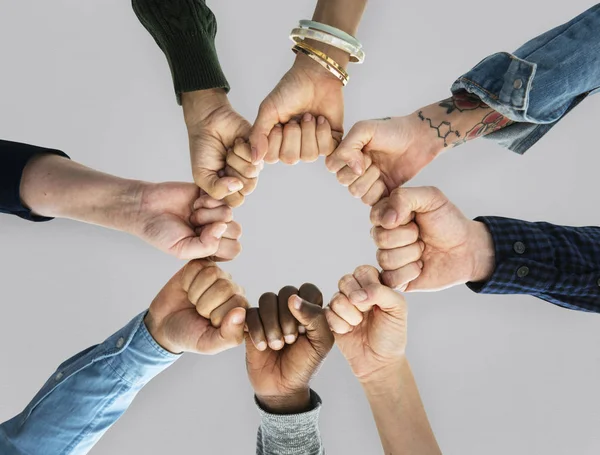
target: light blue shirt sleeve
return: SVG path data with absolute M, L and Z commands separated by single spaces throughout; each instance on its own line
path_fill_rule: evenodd
M 21 414 L 0 425 L 0 455 L 73 455 L 86 454 L 127 409 L 139 391 L 153 378 L 180 357 L 164 350 L 151 336 L 144 323 L 145 311 L 102 343 L 85 350 L 61 364 Z
M 489 56 L 455 81 L 451 89 L 453 93 L 466 91 L 474 94 L 499 113 L 517 122 L 485 137 L 521 154 L 526 151 L 540 139 L 571 110 L 588 96 L 600 91 L 600 4 L 597 4 L 573 19 L 527 42 L 513 53 L 500 52 Z

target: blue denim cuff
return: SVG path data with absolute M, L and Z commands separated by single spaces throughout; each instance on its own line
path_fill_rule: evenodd
M 483 60 L 468 72 L 456 80 L 451 88 L 453 94 L 463 91 L 473 93 L 492 108 L 504 116 L 516 122 L 523 122 L 530 121 L 526 114 L 529 104 L 529 95 L 536 72 L 537 65 L 526 61 L 508 53 L 503 52 L 492 55 Z

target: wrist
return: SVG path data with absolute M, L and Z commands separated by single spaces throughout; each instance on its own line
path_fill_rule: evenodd
M 305 73 L 302 75 L 309 78 L 314 84 L 318 84 L 321 81 L 334 81 L 342 86 L 341 81 L 318 63 L 307 56 L 299 52 L 296 57 L 293 68 Z M 314 47 L 326 53 L 328 52 L 314 45 Z M 330 57 L 334 57 L 330 55 Z
M 161 325 L 153 315 L 151 310 L 149 310 L 144 319 L 144 323 L 148 331 L 154 340 L 165 350 L 173 354 L 179 354 L 183 351 L 179 347 L 169 342 L 168 338 L 164 335 L 164 331 Z
M 391 387 L 393 387 L 397 383 L 408 363 L 405 354 L 395 360 L 381 367 L 369 374 L 357 379 L 367 394 L 374 395 L 384 395 L 388 393 Z
M 185 122 L 189 128 L 204 120 L 221 107 L 226 106 L 231 107 L 225 90 L 220 88 L 202 90 L 182 93 L 182 104 Z
M 311 409 L 310 388 L 308 388 L 283 395 L 275 395 L 267 396 L 255 395 L 262 409 L 271 414 L 297 414 L 309 411 Z
M 490 279 L 495 269 L 495 251 L 493 237 L 485 223 L 477 221 L 471 221 L 471 233 L 469 237 L 471 241 L 470 251 L 472 251 L 473 263 L 473 270 L 469 282 L 483 282 Z

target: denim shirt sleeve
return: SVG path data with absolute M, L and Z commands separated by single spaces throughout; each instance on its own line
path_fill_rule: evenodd
M 325 453 L 318 426 L 320 410 L 322 402 L 319 396 L 311 389 L 311 410 L 300 414 L 284 415 L 270 414 L 262 409 L 255 398 L 256 404 L 262 420 L 258 431 L 256 455 L 324 455 Z
M 169 366 L 179 357 L 166 351 L 155 342 L 144 324 L 145 311 L 101 344 L 89 348 L 62 363 L 21 414 L 0 425 L 0 454 L 5 455 L 65 455 L 86 454 L 127 409 L 137 394 L 150 380 Z
M 512 54 L 501 52 L 489 56 L 457 80 L 452 87 L 452 93 L 467 91 L 476 95 L 492 108 L 517 123 L 491 134 L 486 137 L 518 153 L 524 153 L 544 135 L 568 112 L 589 95 L 598 92 L 600 88 L 600 3 L 568 22 L 529 41 Z
M 480 217 L 475 220 L 485 223 L 493 237 L 495 253 L 495 269 L 492 276 L 488 281 L 480 283 L 467 283 L 468 287 L 475 292 L 487 294 L 528 294 L 569 309 L 600 313 L 600 227 L 579 227 L 559 226 L 543 222 L 529 222 L 499 217 Z
M 20 193 L 20 186 L 23 172 L 30 159 L 36 155 L 46 153 L 54 154 L 68 158 L 66 154 L 58 150 L 42 148 L 31 145 L 8 141 L 0 140 L 0 213 L 12 214 L 27 220 L 39 222 L 51 220 L 51 218 L 33 215 L 28 207 L 24 206 L 21 200 Z

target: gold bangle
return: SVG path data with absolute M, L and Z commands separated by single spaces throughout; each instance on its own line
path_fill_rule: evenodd
M 301 52 L 324 67 L 328 71 L 341 81 L 344 86 L 349 82 L 349 75 L 339 64 L 324 53 L 305 43 L 301 42 L 296 44 L 292 49 L 295 53 Z

